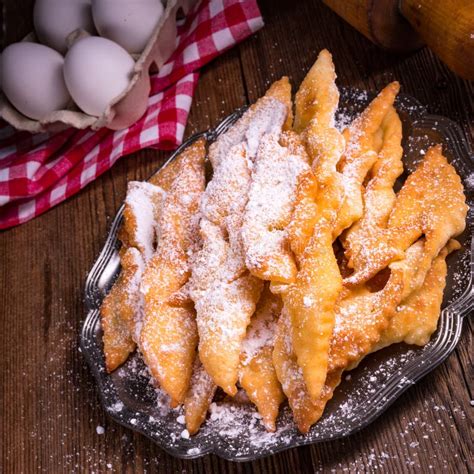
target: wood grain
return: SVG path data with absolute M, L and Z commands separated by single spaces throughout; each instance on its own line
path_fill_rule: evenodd
M 474 26 L 474 9 L 471 0 L 445 0 L 441 2 L 434 0 L 405 0 L 400 3 L 400 11 L 431 50 L 456 73 L 468 80 L 474 80 L 474 49 L 472 45 Z
M 122 159 L 109 171 L 77 195 L 33 221 L 0 234 L 0 472 L 10 473 L 33 472 L 61 473 L 72 472 L 241 473 L 368 472 L 376 470 L 387 472 L 467 472 L 472 470 L 472 416 L 472 323 L 468 320 L 457 350 L 444 364 L 409 390 L 381 417 L 368 428 L 346 439 L 295 449 L 252 463 L 234 464 L 210 456 L 194 461 L 183 461 L 172 458 L 142 436 L 112 422 L 101 407 L 93 379 L 78 349 L 78 337 L 84 314 L 82 295 L 85 277 L 102 245 L 111 220 L 123 199 L 127 180 L 147 178 L 169 154 L 146 149 Z M 259 33 L 203 69 L 185 135 L 208 128 L 237 107 L 257 98 L 271 81 L 286 73 L 297 86 L 321 48 L 328 47 L 334 55 L 340 85 L 377 90 L 395 77 L 402 83 L 403 91 L 415 96 L 433 112 L 447 116 L 459 122 L 472 144 L 473 124 L 473 85 L 456 77 L 426 49 L 409 56 L 396 56 L 382 52 L 321 3 L 313 0 L 295 1 L 260 1 L 266 25 Z M 31 25 L 31 0 L 3 0 L 4 37 L 6 44 L 23 36 Z M 105 428 L 103 436 L 96 433 L 97 425 Z
M 347 0 L 343 2 L 336 0 L 323 0 L 323 2 L 365 36 L 377 45 L 383 48 L 393 52 L 407 53 L 419 49 L 423 44 L 423 42 L 411 25 L 408 22 L 399 12 L 399 2 L 395 0 Z

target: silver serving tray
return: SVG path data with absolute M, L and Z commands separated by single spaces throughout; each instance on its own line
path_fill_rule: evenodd
M 162 396 L 153 386 L 143 363 L 137 354 L 132 355 L 122 367 L 110 375 L 105 371 L 99 309 L 103 299 L 113 283 L 120 269 L 117 233 L 122 222 L 123 205 L 118 211 L 101 252 L 87 278 L 85 288 L 85 303 L 87 314 L 81 333 L 81 349 L 88 362 L 97 382 L 103 405 L 111 417 L 120 424 L 144 434 L 173 456 L 190 459 L 213 453 L 227 460 L 240 461 L 254 460 L 290 448 L 347 436 L 367 426 L 394 402 L 403 392 L 446 359 L 459 341 L 464 318 L 474 309 L 473 271 L 474 267 L 471 239 L 473 223 L 474 179 L 474 168 L 471 150 L 459 126 L 445 117 L 431 115 L 413 98 L 402 95 L 397 102 L 397 108 L 402 119 L 404 132 L 405 168 L 412 172 L 421 151 L 436 143 L 442 143 L 445 154 L 463 178 L 469 207 L 467 230 L 459 238 L 464 247 L 448 258 L 449 269 L 442 311 L 437 331 L 424 348 L 397 344 L 369 356 L 354 370 L 348 373 L 328 404 L 321 420 L 305 435 L 299 434 L 293 424 L 287 407 L 283 407 L 275 434 L 268 434 L 257 420 L 253 407 L 234 406 L 237 422 L 213 420 L 206 421 L 198 434 L 188 439 L 181 436 L 184 426 L 177 421 L 181 411 L 166 409 Z M 341 120 L 351 118 L 366 105 L 370 97 L 355 90 L 347 90 L 342 93 Z M 170 162 L 186 147 L 202 135 L 211 143 L 242 115 L 245 108 L 237 111 L 225 119 L 214 129 L 193 136 L 184 143 L 163 166 Z

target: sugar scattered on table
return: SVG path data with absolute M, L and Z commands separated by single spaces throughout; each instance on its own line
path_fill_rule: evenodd
M 187 454 L 192 455 L 196 455 L 200 454 L 201 450 L 197 447 L 195 447 L 187 450 Z
M 123 403 L 121 401 L 117 401 L 119 402 L 114 403 L 111 408 L 110 410 L 116 413 L 121 412 L 124 407 Z
M 465 179 L 465 183 L 468 188 L 474 188 L 474 172 L 471 172 Z

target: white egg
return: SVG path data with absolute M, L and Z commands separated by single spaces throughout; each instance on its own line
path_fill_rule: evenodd
M 112 100 L 124 92 L 130 82 L 135 63 L 129 53 L 116 43 L 104 38 L 93 36 L 80 39 L 70 48 L 65 58 L 64 71 L 64 77 L 69 91 L 76 104 L 86 113 L 95 116 L 100 116 Z
M 163 13 L 163 6 L 160 0 L 92 0 L 92 12 L 94 23 L 100 35 L 116 42 L 122 46 L 131 53 L 141 53 L 144 49 Z
M 37 36 L 41 42 L 55 49 L 64 54 L 67 49 L 67 45 L 66 40 L 69 34 L 79 28 L 87 31 L 91 33 L 95 31 L 92 19 L 91 8 L 91 0 L 36 0 L 34 10 L 34 24 Z
M 64 58 L 56 51 L 51 48 L 37 43 L 23 42 L 12 44 L 5 49 L 2 56 L 1 79 L 3 91 L 9 100 L 21 113 L 33 119 L 40 120 L 53 111 L 60 110 L 66 108 L 70 100 L 70 96 L 66 87 L 63 75 Z

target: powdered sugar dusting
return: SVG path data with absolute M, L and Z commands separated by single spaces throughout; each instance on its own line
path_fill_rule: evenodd
M 471 174 L 466 177 L 464 181 L 467 187 L 471 189 L 474 189 L 474 172 L 471 173 Z
M 281 130 L 288 111 L 286 106 L 279 101 L 266 96 L 248 110 L 228 132 L 220 136 L 210 148 L 209 158 L 213 166 L 213 175 L 201 200 L 201 229 L 202 249 L 194 258 L 190 283 L 190 294 L 195 303 L 199 336 L 199 350 L 202 363 L 215 381 L 218 371 L 224 379 L 220 382 L 230 391 L 237 378 L 237 374 L 241 344 L 261 290 L 262 282 L 248 274 L 245 263 L 241 232 L 242 221 L 251 179 L 251 170 L 260 140 L 265 133 Z
M 276 134 L 268 134 L 262 138 L 257 154 L 253 171 L 242 227 L 242 236 L 245 249 L 246 263 L 249 268 L 263 274 L 267 278 L 276 273 L 283 273 L 278 276 L 288 280 L 292 277 L 291 271 L 294 267 L 292 257 L 288 250 L 286 228 L 290 220 L 294 201 L 296 186 L 300 175 L 309 168 L 307 155 L 303 147 L 296 142 L 282 146 L 279 142 L 280 137 Z M 296 141 L 296 137 L 287 135 L 282 139 Z
M 129 181 L 125 203 L 131 213 L 131 219 L 136 221 L 130 223 L 129 228 L 133 228 L 132 245 L 136 246 L 142 253 L 146 261 L 150 259 L 154 252 L 154 245 L 156 241 L 156 233 L 157 219 L 156 209 L 160 207 L 159 204 L 164 198 L 166 193 L 159 187 L 147 182 L 141 182 Z M 127 219 L 127 208 L 124 215 Z
M 278 297 L 273 296 L 267 287 L 265 287 L 255 313 L 252 318 L 251 322 L 247 329 L 247 333 L 241 348 L 241 364 L 245 366 L 266 346 L 273 347 L 277 320 L 281 311 L 281 305 Z

